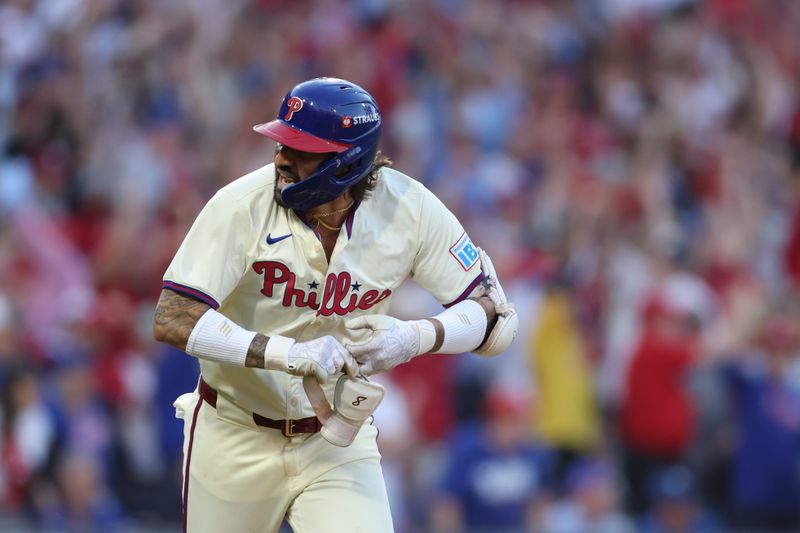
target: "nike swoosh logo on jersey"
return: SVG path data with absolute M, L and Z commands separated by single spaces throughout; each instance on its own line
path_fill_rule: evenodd
M 292 236 L 292 233 L 281 236 L 273 238 L 271 237 L 271 233 L 267 235 L 266 241 L 268 245 L 270 245 L 274 244 L 287 238 Z

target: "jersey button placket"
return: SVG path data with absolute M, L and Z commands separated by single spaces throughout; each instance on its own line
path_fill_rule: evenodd
M 305 392 L 302 386 L 302 379 L 293 379 L 289 386 L 289 390 L 286 413 L 286 419 L 292 419 L 294 420 L 302 418 L 300 395 L 305 395 Z

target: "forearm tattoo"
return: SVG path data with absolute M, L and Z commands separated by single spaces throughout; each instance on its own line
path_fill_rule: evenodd
M 269 339 L 269 337 L 257 333 L 253 339 L 248 349 L 248 352 L 246 357 L 245 366 L 259 368 L 264 368 L 265 363 L 264 356 L 266 345 Z
M 187 342 L 192 330 L 197 322 L 210 307 L 206 304 L 193 298 L 180 294 L 169 289 L 163 289 L 160 296 L 155 312 L 153 328 L 154 337 L 158 340 L 169 344 L 185 351 Z

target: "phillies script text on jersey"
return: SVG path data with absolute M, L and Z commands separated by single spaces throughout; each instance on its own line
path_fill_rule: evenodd
M 274 285 L 286 284 L 282 302 L 283 307 L 309 307 L 317 311 L 317 315 L 328 316 L 335 314 L 345 315 L 357 309 L 367 310 L 391 295 L 392 291 L 388 289 L 381 292 L 372 288 L 362 293 L 352 293 L 345 304 L 345 299 L 352 285 L 351 275 L 346 271 L 337 274 L 331 273 L 327 275 L 321 303 L 317 301 L 317 293 L 305 291 L 295 286 L 296 275 L 284 264 L 276 261 L 259 261 L 252 265 L 255 272 L 264 276 L 261 292 L 266 297 L 272 297 Z

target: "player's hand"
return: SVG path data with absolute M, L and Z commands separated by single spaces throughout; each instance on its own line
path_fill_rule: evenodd
M 269 342 L 265 354 L 265 368 L 275 370 L 281 370 L 296 376 L 312 376 L 321 382 L 342 371 L 351 376 L 356 376 L 359 372 L 358 365 L 350 354 L 341 343 L 331 336 L 325 336 L 305 342 L 293 342 L 289 338 L 275 336 L 276 340 L 280 339 L 289 346 L 287 350 L 281 349 L 279 343 L 275 344 L 277 348 L 272 352 Z
M 356 376 L 358 372 L 358 366 L 351 355 L 340 342 L 331 336 L 325 336 L 305 342 L 296 343 L 290 348 L 287 359 L 287 372 L 294 375 L 303 376 L 314 376 L 320 381 L 324 381 L 338 372 L 343 371 L 351 376 Z
M 353 334 L 361 334 L 365 330 L 371 333 L 367 341 L 360 344 L 346 344 L 347 349 L 358 363 L 362 375 L 367 376 L 388 370 L 408 361 L 419 353 L 420 343 L 420 331 L 416 321 L 404 321 L 385 315 L 376 314 L 363 316 L 348 320 L 345 325 Z

